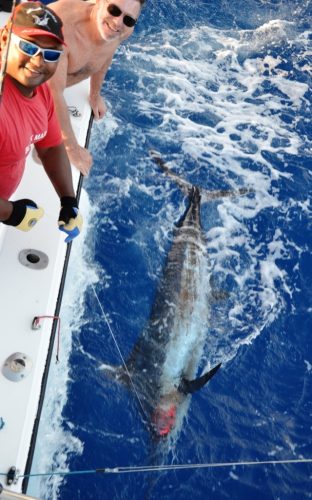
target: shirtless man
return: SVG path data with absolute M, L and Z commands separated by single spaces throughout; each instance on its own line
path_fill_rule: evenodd
M 54 76 L 49 82 L 53 95 L 57 113 L 61 125 L 64 143 L 71 163 L 77 167 L 83 175 L 88 174 L 92 164 L 92 158 L 89 152 L 78 144 L 71 126 L 67 105 L 63 95 L 64 89 L 90 77 L 90 104 L 96 120 L 103 117 L 106 111 L 106 106 L 100 94 L 102 84 L 115 52 L 122 41 L 126 40 L 132 33 L 136 22 L 140 14 L 142 6 L 145 0 L 96 0 L 94 2 L 77 0 L 60 0 L 48 5 L 51 9 L 55 11 L 63 21 L 64 37 L 67 45 Z

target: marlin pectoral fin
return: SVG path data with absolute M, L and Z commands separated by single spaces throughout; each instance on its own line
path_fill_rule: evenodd
M 203 387 L 215 374 L 219 369 L 221 365 L 221 362 L 217 365 L 211 370 L 200 377 L 191 381 L 184 378 L 183 377 L 178 388 L 178 391 L 186 395 L 191 394 L 197 391 Z

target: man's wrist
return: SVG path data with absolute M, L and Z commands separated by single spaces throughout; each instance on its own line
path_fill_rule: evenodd
M 64 141 L 65 148 L 67 153 L 70 153 L 76 150 L 79 146 L 78 142 L 73 142 L 67 143 Z
M 92 90 L 91 92 L 90 90 L 89 97 L 91 99 L 98 98 L 100 95 L 100 90 Z
M 67 195 L 66 196 L 62 196 L 60 199 L 61 205 L 62 207 L 66 206 L 70 207 L 74 207 L 78 208 L 78 204 L 77 199 L 75 196 L 71 196 Z
M 13 206 L 12 202 L 6 200 L 0 199 L 0 221 L 5 221 L 11 217 L 13 210 Z

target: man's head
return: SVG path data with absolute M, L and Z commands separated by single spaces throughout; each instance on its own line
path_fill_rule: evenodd
M 62 52 L 62 45 L 64 45 L 64 39 L 62 31 L 62 22 L 58 16 L 47 7 L 39 2 L 25 2 L 16 7 L 7 26 L 3 30 L 1 34 L 1 54 L 4 54 L 7 47 L 9 44 L 6 73 L 12 78 L 14 83 L 25 96 L 31 96 L 35 88 L 52 77 L 57 67 L 57 63 Z M 12 27 L 11 39 L 9 35 L 10 23 Z
M 124 40 L 129 37 L 132 33 L 141 11 L 142 6 L 145 0 L 96 0 L 97 4 L 97 16 L 96 21 L 98 30 L 102 39 L 105 41 Z

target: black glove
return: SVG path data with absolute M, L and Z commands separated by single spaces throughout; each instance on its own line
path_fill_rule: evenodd
M 32 200 L 26 199 L 22 199 L 15 201 L 11 202 L 13 206 L 13 210 L 9 218 L 2 222 L 7 225 L 13 226 L 20 230 L 24 231 L 28 231 L 32 229 L 39 219 L 43 217 L 44 213 L 43 208 L 37 206 Z
M 65 241 L 67 243 L 71 241 L 80 234 L 83 221 L 78 209 L 78 205 L 77 201 L 75 197 L 65 196 L 61 198 L 61 208 L 58 221 L 59 229 L 64 232 L 68 235 Z

